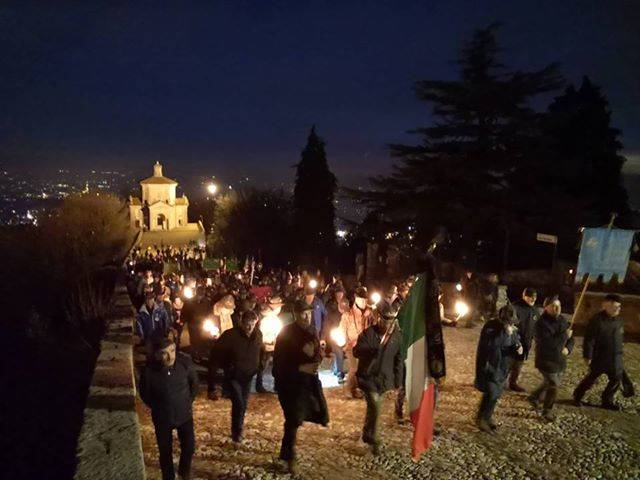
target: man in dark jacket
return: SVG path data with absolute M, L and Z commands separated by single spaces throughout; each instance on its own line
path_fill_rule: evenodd
M 198 388 L 198 380 L 197 373 L 190 357 L 182 353 L 176 354 L 176 345 L 170 340 L 165 338 L 154 342 L 152 361 L 146 366 L 141 375 L 139 393 L 144 403 L 150 407 L 156 434 L 163 480 L 175 480 L 172 452 L 172 430 L 177 430 L 181 451 L 178 472 L 180 479 L 186 479 L 190 477 L 191 462 L 195 447 L 192 407 Z
M 559 299 L 557 295 L 544 299 L 544 312 L 535 325 L 536 353 L 535 365 L 543 377 L 543 382 L 531 395 L 528 399 L 537 410 L 541 398 L 544 394 L 543 418 L 550 421 L 554 420 L 552 409 L 555 402 L 562 375 L 566 368 L 566 359 L 573 349 L 574 342 L 572 329 L 568 321 L 561 316 L 561 304 Z
M 324 330 L 324 339 L 329 346 L 334 355 L 334 362 L 332 368 L 332 373 L 337 377 L 340 384 L 344 383 L 345 379 L 344 364 L 344 353 L 343 349 L 344 345 L 338 345 L 331 335 L 331 333 L 335 328 L 339 328 L 340 322 L 343 314 L 349 310 L 349 303 L 345 295 L 345 290 L 342 284 L 338 283 L 331 289 L 331 296 L 326 303 L 326 309 L 327 313 L 326 322 L 326 326 Z
M 518 383 L 518 379 L 523 367 L 524 363 L 528 357 L 531 348 L 535 325 L 538 318 L 538 314 L 535 305 L 537 297 L 537 293 L 535 289 L 531 288 L 525 288 L 522 294 L 522 298 L 513 304 L 517 317 L 516 327 L 520 342 L 523 348 L 523 354 L 519 355 L 513 360 L 510 368 L 509 383 L 509 387 L 512 391 L 521 392 L 526 391 Z
M 619 316 L 621 308 L 621 296 L 609 293 L 605 298 L 603 304 L 603 310 L 589 320 L 584 337 L 583 348 L 583 356 L 586 364 L 590 369 L 587 375 L 576 388 L 573 395 L 576 407 L 582 405 L 582 399 L 587 391 L 594 385 L 600 375 L 605 374 L 608 378 L 608 382 L 602 394 L 602 407 L 616 411 L 621 408 L 614 402 L 614 396 L 620 387 L 624 371 L 623 362 L 623 319 Z
M 476 368 L 475 387 L 483 393 L 477 416 L 476 424 L 480 430 L 492 434 L 497 429 L 497 425 L 493 422 L 492 417 L 497 402 L 503 392 L 510 362 L 514 357 L 523 353 L 515 327 L 516 315 L 512 305 L 508 304 L 500 309 L 498 317 L 486 323 L 482 329 L 477 350 L 476 361 Z
M 256 327 L 258 320 L 256 313 L 252 311 L 245 311 L 239 325 L 225 331 L 217 341 L 212 349 L 210 364 L 210 380 L 209 391 L 213 390 L 212 383 L 215 383 L 215 373 L 218 368 L 222 368 L 224 372 L 225 385 L 230 395 L 232 404 L 231 417 L 231 438 L 237 448 L 242 441 L 243 427 L 252 378 L 257 373 L 260 354 L 262 347 L 262 334 Z
M 145 302 L 140 309 L 136 318 L 136 333 L 142 343 L 150 345 L 155 341 L 167 337 L 171 326 L 171 320 L 167 311 L 162 302 L 157 302 L 154 294 L 151 292 L 146 295 Z
M 283 327 L 277 338 L 274 351 L 273 372 L 277 393 L 285 417 L 284 432 L 279 458 L 286 461 L 289 473 L 297 474 L 295 447 L 297 431 L 304 421 L 308 421 L 326 426 L 329 421 L 328 410 L 317 371 L 322 358 L 322 353 L 316 331 L 312 323 L 313 307 L 303 300 L 298 300 L 294 307 L 295 322 Z
M 401 349 L 402 339 L 396 321 L 398 310 L 384 301 L 376 312 L 376 323 L 365 330 L 359 335 L 353 354 L 359 360 L 357 374 L 358 383 L 365 396 L 367 407 L 365 421 L 362 436 L 363 441 L 370 445 L 374 455 L 379 455 L 380 443 L 378 432 L 378 423 L 382 405 L 383 396 L 386 391 L 400 388 L 402 382 L 403 364 Z

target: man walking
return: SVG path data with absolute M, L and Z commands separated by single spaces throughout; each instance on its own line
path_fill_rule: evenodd
M 514 325 L 516 321 L 516 315 L 512 305 L 508 304 L 500 309 L 498 317 L 486 323 L 481 332 L 476 357 L 476 368 L 475 387 L 483 393 L 477 416 L 476 423 L 480 430 L 493 435 L 498 425 L 493 422 L 492 417 L 499 398 L 502 395 L 510 361 L 514 357 L 523 353 Z
M 316 423 L 326 426 L 329 421 L 328 411 L 320 380 L 317 373 L 322 357 L 319 339 L 312 321 L 313 306 L 303 300 L 298 300 L 294 307 L 295 323 L 284 326 L 277 338 L 274 351 L 273 372 L 278 397 L 285 417 L 284 432 L 280 453 L 280 459 L 286 462 L 289 473 L 297 474 L 297 465 L 295 449 L 297 431 L 304 421 Z
M 566 359 L 573 349 L 574 342 L 572 329 L 568 321 L 561 316 L 561 303 L 557 295 L 544 299 L 544 312 L 535 325 L 536 352 L 535 365 L 543 377 L 542 384 L 527 398 L 535 409 L 539 408 L 539 401 L 544 397 L 543 410 L 542 414 L 543 418 L 549 421 L 554 421 L 552 410 L 556 399 L 561 378 L 566 368 Z
M 517 383 L 524 364 L 528 357 L 532 344 L 536 322 L 538 318 L 538 313 L 535 305 L 537 298 L 537 293 L 535 289 L 529 287 L 524 289 L 522 294 L 522 298 L 513 304 L 517 317 L 516 327 L 520 342 L 523 348 L 523 353 L 514 358 L 510 366 L 509 383 L 509 389 L 516 392 L 523 392 L 526 390 Z
M 262 333 L 255 327 L 258 321 L 257 314 L 252 311 L 244 312 L 240 321 L 240 325 L 227 330 L 220 337 L 212 349 L 210 372 L 214 372 L 210 377 L 209 392 L 214 391 L 215 373 L 219 367 L 224 370 L 224 381 L 231 398 L 232 405 L 231 414 L 231 437 L 236 449 L 242 442 L 244 419 L 247 407 L 252 378 L 258 369 L 259 358 L 262 347 Z
M 353 350 L 354 356 L 359 359 L 357 375 L 358 383 L 364 394 L 367 407 L 362 439 L 366 443 L 370 445 L 374 455 L 378 455 L 380 451 L 380 442 L 378 428 L 384 392 L 399 388 L 402 382 L 403 362 L 401 351 L 402 338 L 397 327 L 396 318 L 399 310 L 385 302 L 376 311 L 377 322 L 365 330 L 358 338 L 357 343 Z
M 188 480 L 190 476 L 191 462 L 195 447 L 195 441 L 192 410 L 192 404 L 198 391 L 198 380 L 197 373 L 190 357 L 182 353 L 176 354 L 176 346 L 170 339 L 162 338 L 154 342 L 152 360 L 141 373 L 139 393 L 144 403 L 150 407 L 157 440 L 163 480 L 175 480 L 172 450 L 172 431 L 177 430 L 181 450 L 178 473 L 181 480 Z
M 595 383 L 600 376 L 604 374 L 608 377 L 608 382 L 602 394 L 601 407 L 612 410 L 620 410 L 620 406 L 615 403 L 614 396 L 620 387 L 624 372 L 623 359 L 623 320 L 620 316 L 622 301 L 620 295 L 610 294 L 605 296 L 602 310 L 589 320 L 583 341 L 583 356 L 586 364 L 589 368 L 589 372 L 576 388 L 573 394 L 575 406 L 581 406 L 584 395 Z

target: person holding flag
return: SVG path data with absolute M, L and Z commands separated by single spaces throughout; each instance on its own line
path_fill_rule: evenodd
M 379 419 L 384 393 L 390 390 L 399 388 L 402 381 L 402 373 L 401 336 L 396 321 L 398 310 L 394 307 L 385 302 L 375 311 L 376 323 L 363 331 L 359 336 L 352 354 L 359 360 L 356 374 L 359 386 L 364 393 L 367 405 L 366 414 L 362 437 L 363 441 L 371 446 L 372 453 L 377 456 L 380 452 L 380 442 L 378 432 Z
M 442 327 L 438 300 L 439 286 L 435 265 L 435 260 L 431 253 L 437 242 L 433 242 L 423 262 L 425 267 L 422 274 L 418 275 L 413 282 L 406 301 L 398 315 L 398 324 L 402 333 L 402 355 L 405 360 L 406 376 L 404 391 L 407 399 L 409 416 L 414 429 L 412 441 L 412 456 L 414 461 L 431 446 L 434 433 L 434 418 L 437 388 L 445 378 L 446 372 Z

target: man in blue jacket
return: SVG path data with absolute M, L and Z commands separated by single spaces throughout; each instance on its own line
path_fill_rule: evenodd
M 482 329 L 477 350 L 476 361 L 476 368 L 475 387 L 483 393 L 477 416 L 476 423 L 479 429 L 492 435 L 497 428 L 492 418 L 497 402 L 503 392 L 511 360 L 524 352 L 521 345 L 514 325 L 517 320 L 515 311 L 512 305 L 508 304 L 500 309 L 498 317 L 486 323 Z
M 162 301 L 156 301 L 154 293 L 151 292 L 146 295 L 145 303 L 141 307 L 136 318 L 136 333 L 139 338 L 141 343 L 150 343 L 158 339 L 167 337 L 171 326 L 171 322 L 169 314 L 164 306 Z
M 542 417 L 552 422 L 554 418 L 552 411 L 557 395 L 562 375 L 566 368 L 566 359 L 573 349 L 574 341 L 572 336 L 573 332 L 568 321 L 561 316 L 561 305 L 558 295 L 544 299 L 544 312 L 536 323 L 535 328 L 536 351 L 535 365 L 543 377 L 543 382 L 528 398 L 536 410 L 543 395 L 544 397 Z

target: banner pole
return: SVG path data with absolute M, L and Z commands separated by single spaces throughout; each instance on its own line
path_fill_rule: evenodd
M 587 274 L 587 278 L 573 313 L 570 324 L 570 328 L 572 328 L 578 311 L 582 303 L 583 298 L 585 294 L 591 278 L 591 273 Z M 617 216 L 617 213 L 612 213 L 611 216 L 610 221 L 607 227 L 607 230 L 611 230 L 613 227 L 614 221 Z

